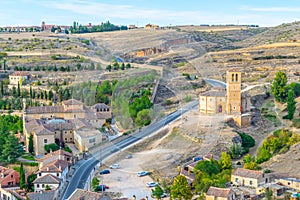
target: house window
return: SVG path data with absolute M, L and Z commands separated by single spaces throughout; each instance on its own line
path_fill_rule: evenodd
M 46 185 L 42 184 L 42 188 L 46 187 L 44 186 Z
M 236 177 L 235 182 L 238 182 L 238 178 L 237 179 Z
M 288 182 L 288 186 L 289 185 L 292 183 Z
M 56 177 L 59 177 L 59 173 L 55 174 L 58 176 Z
M 89 143 L 94 143 L 95 142 L 95 138 L 91 138 L 90 140 L 89 138 Z
M 13 178 L 13 175 L 11 175 L 11 178 Z
M 48 141 L 46 140 L 48 139 L 44 139 L 44 144 L 47 144 Z
M 65 141 L 67 141 L 67 138 L 65 138 Z
M 232 82 L 234 82 L 234 74 L 232 74 Z
M 37 186 L 38 189 L 40 187 L 38 183 Z
M 236 107 L 234 105 L 233 110 L 236 110 Z
M 40 178 L 42 175 L 40 172 L 39 174 Z
M 250 183 L 251 186 L 253 184 L 251 180 Z
M 236 82 L 238 82 L 238 74 L 236 74 Z
M 72 140 L 72 138 L 69 139 Z

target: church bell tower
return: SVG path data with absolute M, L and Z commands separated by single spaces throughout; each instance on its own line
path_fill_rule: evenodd
M 242 110 L 241 103 L 241 72 L 237 70 L 229 70 L 226 75 L 227 83 L 226 88 L 227 86 L 227 114 L 241 114 Z

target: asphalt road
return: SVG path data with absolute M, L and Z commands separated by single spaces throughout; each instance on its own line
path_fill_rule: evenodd
M 172 113 L 171 113 L 160 120 L 148 126 L 143 130 L 136 134 L 128 137 L 123 140 L 117 142 L 105 147 L 97 152 L 93 154 L 93 156 L 86 160 L 81 161 L 75 164 L 76 169 L 74 173 L 68 183 L 66 189 L 62 195 L 60 199 L 65 200 L 74 192 L 77 187 L 83 189 L 88 177 L 91 172 L 100 161 L 117 152 L 123 149 L 128 146 L 133 144 L 159 130 L 168 124 L 174 121 L 182 115 L 196 107 L 198 104 L 198 99 L 181 108 Z
M 213 86 L 214 87 L 220 87 L 225 89 L 226 87 L 226 83 L 225 83 L 221 81 L 212 79 L 208 79 L 204 78 L 204 81 Z

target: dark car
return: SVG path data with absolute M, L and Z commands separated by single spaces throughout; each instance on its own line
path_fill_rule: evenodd
M 100 175 L 106 174 L 110 174 L 110 171 L 107 169 L 103 169 L 105 170 L 100 171 Z
M 100 191 L 106 191 L 104 190 L 109 189 L 109 186 L 105 185 L 102 185 L 102 184 L 98 186 L 97 190 Z

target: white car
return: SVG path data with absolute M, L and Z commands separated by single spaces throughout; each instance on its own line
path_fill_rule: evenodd
M 137 175 L 140 177 L 145 176 L 149 174 L 147 171 L 140 171 L 140 173 L 139 171 Z
M 112 169 L 119 169 L 120 168 L 119 164 L 115 164 L 108 166 Z
M 149 187 L 154 187 L 158 185 L 158 183 L 156 182 L 148 182 L 147 185 Z

